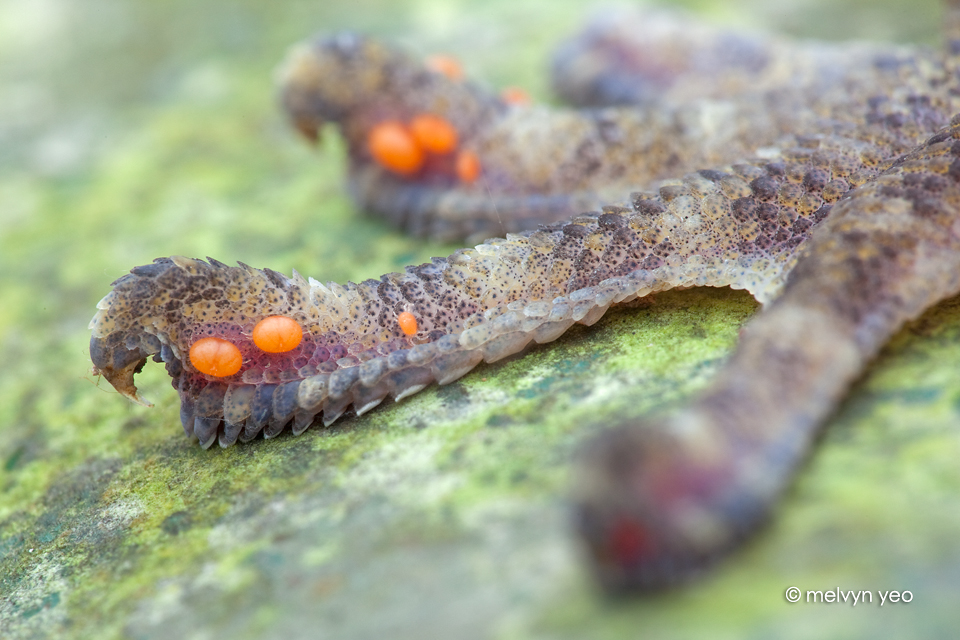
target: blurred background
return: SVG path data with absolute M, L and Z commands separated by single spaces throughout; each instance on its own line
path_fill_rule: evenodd
M 473 77 L 493 87 L 519 84 L 540 100 L 550 101 L 545 72 L 552 44 L 575 30 L 595 4 L 572 0 L 365 0 L 310 2 L 299 0 L 0 0 L 0 637 L 385 637 L 631 637 L 642 629 L 664 638 L 709 632 L 715 637 L 872 637 L 913 628 L 936 636 L 953 613 L 960 576 L 954 494 L 960 483 L 936 447 L 955 443 L 956 381 L 947 370 L 957 350 L 957 309 L 945 306 L 918 330 L 928 342 L 895 341 L 893 372 L 870 380 L 842 416 L 822 480 L 801 481 L 797 508 L 734 569 L 690 590 L 636 603 L 607 604 L 597 599 L 568 540 L 562 501 L 563 471 L 579 433 L 571 427 L 556 431 L 549 447 L 521 429 L 489 435 L 491 410 L 478 410 L 481 427 L 449 427 L 430 461 L 381 453 L 420 445 L 379 410 L 364 429 L 335 431 L 327 440 L 280 438 L 272 449 L 252 446 L 202 453 L 183 438 L 176 420 L 176 399 L 160 367 L 149 367 L 141 379 L 145 395 L 158 402 L 152 411 L 131 407 L 89 375 L 87 323 L 110 283 L 131 267 L 164 255 L 210 256 L 343 282 L 375 276 L 453 249 L 409 239 L 353 211 L 341 189 L 343 150 L 331 134 L 312 150 L 287 129 L 275 106 L 271 75 L 289 45 L 319 31 L 353 30 L 385 37 L 419 53 L 453 53 Z M 938 44 L 939 9 L 937 0 L 686 1 L 673 3 L 712 21 L 809 37 Z M 735 341 L 737 328 L 757 306 L 740 294 L 707 292 L 666 299 L 664 309 L 682 314 L 699 300 L 717 304 L 717 335 L 710 357 L 695 352 L 662 394 L 636 401 L 653 407 L 702 385 Z M 429 473 L 461 464 L 478 478 L 506 476 L 489 452 L 457 449 L 482 431 L 521 479 L 491 498 L 480 489 L 461 490 L 456 502 L 419 505 L 415 486 L 399 497 L 380 490 L 424 473 L 426 487 L 443 493 Z M 792 576 L 809 578 L 800 588 L 870 589 L 928 585 L 906 614 L 869 609 L 791 609 L 781 595 Z M 865 429 L 878 421 L 884 401 L 909 405 L 935 428 L 875 441 L 859 484 L 836 479 L 859 460 Z M 900 476 L 884 477 L 884 459 L 901 437 L 919 439 Z M 844 513 L 854 519 L 849 530 L 894 531 L 856 557 L 865 540 L 843 528 Z M 887 387 L 928 369 L 935 378 L 899 395 Z M 635 320 L 617 317 L 595 334 L 609 343 Z M 328 468 L 366 477 L 361 499 Z M 401 532 L 390 539 L 364 538 L 381 527 Z M 499 402 L 474 380 L 467 393 Z M 439 518 L 424 538 L 420 518 Z M 457 528 L 434 514 L 450 508 Z M 452 399 L 437 392 L 432 400 L 449 409 Z M 910 485 L 918 467 L 934 471 Z M 531 362 L 549 370 L 552 355 Z M 827 515 L 805 504 L 831 504 Z M 515 470 L 542 463 L 547 472 L 529 471 Z M 905 489 L 890 499 L 885 484 Z
M 0 77 L 4 98 L 0 110 L 0 159 L 6 169 L 12 165 L 50 175 L 75 171 L 85 157 L 104 147 L 117 115 L 135 118 L 137 109 L 183 101 L 214 101 L 238 89 L 233 85 L 249 74 L 249 83 L 265 82 L 287 46 L 318 31 L 353 30 L 387 36 L 420 50 L 457 50 L 470 69 L 490 83 L 520 82 L 546 97 L 544 66 L 552 44 L 573 31 L 592 5 L 581 1 L 434 0 L 309 2 L 300 0 L 218 2 L 93 0 L 4 0 L 0 7 Z M 939 13 L 937 0 L 900 1 L 892 0 L 798 0 L 773 4 L 759 0 L 674 0 L 671 4 L 695 11 L 714 21 L 825 39 L 855 38 L 936 43 Z

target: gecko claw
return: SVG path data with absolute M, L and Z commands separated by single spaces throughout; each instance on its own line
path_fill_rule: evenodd
M 112 334 L 104 338 L 92 337 L 90 343 L 90 356 L 93 363 L 95 372 L 102 375 L 119 393 L 134 402 L 143 406 L 152 408 L 153 404 L 145 400 L 140 394 L 134 382 L 134 376 L 140 372 L 145 364 L 149 355 L 144 353 L 141 347 L 130 350 L 118 339 L 123 337 L 119 334 Z
M 324 108 L 317 104 L 317 98 L 311 94 L 310 87 L 317 82 L 323 73 L 309 47 L 300 45 L 292 48 L 277 73 L 277 83 L 281 86 L 280 99 L 294 128 L 312 145 L 318 144 L 320 139 L 320 131 L 326 120 L 318 114 Z

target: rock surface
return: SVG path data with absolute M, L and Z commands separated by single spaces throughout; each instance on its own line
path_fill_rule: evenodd
M 302 435 L 205 452 L 181 435 L 175 396 L 159 366 L 140 379 L 155 409 L 132 406 L 88 374 L 86 323 L 114 277 L 161 254 L 206 255 L 341 281 L 375 276 L 450 250 L 405 238 L 353 211 L 339 186 L 343 153 L 332 137 L 314 154 L 290 134 L 274 108 L 269 75 L 286 45 L 316 30 L 354 28 L 400 39 L 421 52 L 455 50 L 473 73 L 495 84 L 523 84 L 546 96 L 538 68 L 550 44 L 575 26 L 583 8 L 576 2 L 393 3 L 368 1 L 322 8 L 290 3 L 157 3 L 139 7 L 102 0 L 7 3 L 0 15 L 0 49 L 0 279 L 0 637 L 472 638 L 655 637 L 940 637 L 952 631 L 960 588 L 960 437 L 960 299 L 940 304 L 898 335 L 845 402 L 770 528 L 703 582 L 661 596 L 613 603 L 599 599 L 569 534 L 564 496 L 569 456 L 583 436 L 617 413 L 641 414 L 688 397 L 714 373 L 756 305 L 745 293 L 707 289 L 661 294 L 651 305 L 611 312 L 595 327 L 573 329 L 558 342 L 478 370 L 450 385 Z M 936 2 L 926 2 L 907 16 L 862 17 L 863 6 L 850 1 L 825 18 L 805 4 L 808 30 L 856 15 L 862 35 L 936 38 Z M 790 585 L 806 590 L 871 590 L 872 603 L 789 604 L 783 595 Z M 764 22 L 759 3 L 745 3 L 719 16 Z M 913 602 L 880 606 L 877 591 L 910 590 Z M 900 31 L 868 31 L 874 25 L 899 26 Z

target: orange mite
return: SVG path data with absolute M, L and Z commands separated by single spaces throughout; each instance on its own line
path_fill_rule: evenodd
M 369 151 L 378 164 L 391 171 L 403 176 L 409 176 L 419 171 L 424 162 L 424 153 L 422 148 L 418 145 L 413 136 L 401 123 L 394 121 L 387 121 L 374 126 L 370 131 L 367 139 Z
M 458 141 L 458 135 L 456 130 L 450 122 L 438 116 L 427 114 L 417 116 L 411 120 L 409 128 L 414 139 L 419 146 L 432 153 L 441 154 L 449 153 L 456 148 Z
M 405 335 L 411 336 L 416 334 L 418 330 L 418 324 L 414 315 L 409 312 L 405 311 L 398 314 L 398 322 L 401 329 Z
M 502 100 L 508 104 L 517 105 L 526 105 L 532 102 L 530 95 L 524 90 L 518 87 L 507 87 L 502 90 L 500 95 Z
M 252 338 L 257 347 L 268 353 L 281 353 L 289 351 L 297 347 L 302 342 L 303 332 L 299 324 L 289 317 L 276 315 L 267 317 L 257 323 L 252 332 Z
M 207 375 L 218 377 L 228 377 L 234 375 L 242 368 L 242 356 L 239 349 L 229 341 L 214 337 L 207 337 L 196 341 L 190 348 L 189 357 L 191 364 L 199 371 Z
M 424 62 L 428 69 L 446 76 L 452 80 L 458 81 L 463 79 L 464 73 L 461 65 L 456 59 L 450 56 L 440 55 L 429 56 Z
M 479 177 L 481 170 L 480 162 L 476 154 L 470 151 L 462 151 L 458 154 L 455 165 L 456 173 L 461 181 L 468 184 L 473 182 Z

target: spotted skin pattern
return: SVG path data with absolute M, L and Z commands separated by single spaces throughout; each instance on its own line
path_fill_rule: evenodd
M 348 144 L 349 188 L 359 208 L 378 213 L 408 232 L 444 240 L 478 239 L 535 228 L 538 223 L 561 221 L 604 204 L 627 203 L 630 192 L 704 168 L 718 168 L 756 156 L 757 149 L 815 148 L 825 138 L 862 159 L 871 168 L 911 149 L 928 133 L 948 124 L 942 101 L 926 112 L 902 104 L 907 94 L 928 95 L 931 78 L 943 64 L 932 52 L 863 45 L 803 45 L 771 39 L 739 37 L 665 16 L 615 16 L 588 29 L 582 37 L 562 47 L 554 74 L 570 80 L 559 89 L 571 99 L 587 104 L 623 100 L 621 87 L 644 86 L 658 97 L 632 107 L 575 110 L 513 105 L 474 83 L 452 80 L 383 43 L 347 34 L 295 46 L 281 69 L 281 98 L 296 128 L 313 139 L 325 123 L 334 123 Z M 422 113 L 443 117 L 458 130 L 461 149 L 477 154 L 483 170 L 480 179 L 465 186 L 440 167 L 427 167 L 413 180 L 398 177 L 371 160 L 367 145 L 367 131 L 386 119 L 408 121 Z M 640 39 L 645 65 L 642 69 L 613 69 L 615 82 L 598 69 L 597 56 L 610 69 L 604 54 L 610 40 L 597 42 L 596 31 L 610 32 L 612 24 Z M 874 174 L 857 175 L 856 164 L 839 168 L 839 175 L 855 186 Z M 727 49 L 750 51 L 750 58 L 717 55 Z M 619 43 L 618 50 L 641 46 L 633 41 Z M 683 42 L 683 57 L 672 49 Z M 671 52 L 660 57 L 647 55 L 662 50 Z
M 609 307 L 669 288 L 707 285 L 747 289 L 767 306 L 745 329 L 737 350 L 713 386 L 680 413 L 606 428 L 578 457 L 574 485 L 577 522 L 601 584 L 612 591 L 664 587 L 696 575 L 736 545 L 766 518 L 824 420 L 868 361 L 901 324 L 960 289 L 960 121 L 954 35 L 958 8 L 949 6 L 947 52 L 789 44 L 652 19 L 651 37 L 635 41 L 643 26 L 623 30 L 624 19 L 598 23 L 561 49 L 556 68 L 574 70 L 561 90 L 580 103 L 636 101 L 640 106 L 578 111 L 512 106 L 472 84 L 433 72 L 386 45 L 347 34 L 296 47 L 281 73 L 283 101 L 298 129 L 314 139 L 322 123 L 334 121 L 349 144 L 351 189 L 359 204 L 419 232 L 445 236 L 490 229 L 485 207 L 518 214 L 512 225 L 551 215 L 539 229 L 495 239 L 376 280 L 341 285 L 208 260 L 163 257 L 116 280 L 92 321 L 91 357 L 97 370 L 122 394 L 143 404 L 133 380 L 149 358 L 164 363 L 180 396 L 183 430 L 206 447 L 275 436 L 289 425 L 296 435 L 320 420 L 327 426 L 350 408 L 361 415 L 389 396 L 398 401 L 435 381 L 446 385 L 475 367 L 558 337 L 573 323 L 594 324 Z M 405 120 L 429 112 L 455 125 L 462 147 L 480 158 L 483 185 L 461 184 L 442 165 L 427 165 L 416 175 L 401 178 L 376 165 L 363 145 L 367 130 L 386 119 Z M 225 339 L 239 347 L 244 363 L 235 375 L 217 378 L 196 371 L 186 354 L 204 336 Z M 303 329 L 303 340 L 291 351 L 267 354 L 252 343 L 252 327 L 271 314 L 293 318 Z M 557 214 L 622 188 L 624 197 L 559 223 Z M 682 36 L 690 42 L 683 56 L 640 54 Z M 711 138 L 711 118 L 735 125 L 736 143 L 727 132 Z M 414 315 L 416 331 L 407 336 L 397 320 L 403 312 Z M 597 63 L 617 50 L 622 69 Z

